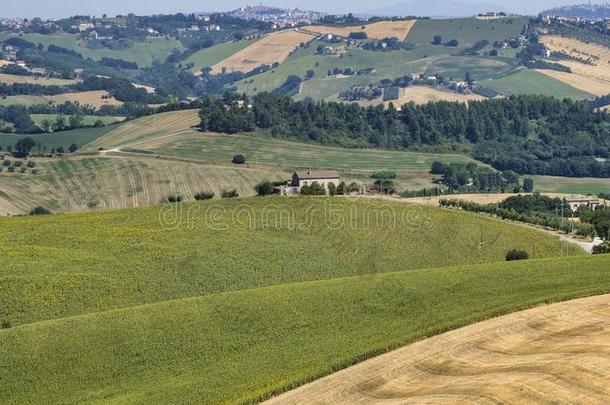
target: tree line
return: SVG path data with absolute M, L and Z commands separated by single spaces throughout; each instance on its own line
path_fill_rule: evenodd
M 232 133 L 253 131 L 257 128 L 266 129 L 272 136 L 347 147 L 421 150 L 467 151 L 472 156 L 503 172 L 509 170 L 520 174 L 549 175 L 572 177 L 610 177 L 610 164 L 605 160 L 609 157 L 610 141 L 610 115 L 606 112 L 592 110 L 586 102 L 535 95 L 526 95 L 472 102 L 468 104 L 449 102 L 432 102 L 424 105 L 406 104 L 397 110 L 392 104 L 387 108 L 380 106 L 361 107 L 355 104 L 307 100 L 299 101 L 278 94 L 260 93 L 251 100 L 244 96 L 226 94 L 223 98 L 204 97 L 201 113 L 201 130 Z

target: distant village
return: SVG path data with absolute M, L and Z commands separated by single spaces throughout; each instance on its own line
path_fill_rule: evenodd
M 274 29 L 288 28 L 311 24 L 316 22 L 326 15 L 325 13 L 309 10 L 302 10 L 298 8 L 292 9 L 283 9 L 261 5 L 253 6 L 242 7 L 226 14 L 231 16 L 247 20 L 256 20 L 271 23 L 271 28 Z

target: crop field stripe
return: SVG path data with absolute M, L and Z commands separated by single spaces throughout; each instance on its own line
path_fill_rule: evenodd
M 9 402 L 68 401 L 117 401 L 135 398 L 142 402 L 173 402 L 178 399 L 188 402 L 219 403 L 256 402 L 364 360 L 423 338 L 489 318 L 541 304 L 608 292 L 610 285 L 610 256 L 552 259 L 403 272 L 292 284 L 164 302 L 37 323 L 0 331 L 0 357 L 7 366 L 0 369 L 0 377 L 9 384 L 4 392 Z

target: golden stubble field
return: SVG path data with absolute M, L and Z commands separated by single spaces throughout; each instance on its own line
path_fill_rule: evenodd
M 267 404 L 379 404 L 470 403 L 607 403 L 610 386 L 610 294 L 540 307 L 492 319 L 433 337 L 380 356 L 351 367 L 272 399 Z
M 264 64 L 282 63 L 301 43 L 308 43 L 316 37 L 309 33 L 297 30 L 285 30 L 277 32 L 271 33 L 253 44 L 237 52 L 228 58 L 212 66 L 212 74 L 220 74 L 224 69 L 228 72 L 239 71 L 244 72 L 248 72 Z
M 52 78 L 33 76 L 25 76 L 8 74 L 0 73 L 0 81 L 10 85 L 15 83 L 36 84 L 44 86 L 65 86 L 75 84 L 81 81 L 79 80 Z M 0 62 L 0 67 L 2 66 Z
M 108 94 L 108 91 L 100 90 L 98 91 L 92 91 L 68 93 L 48 96 L 50 95 L 37 96 L 23 95 L 9 96 L 2 100 L 2 104 L 21 104 L 25 105 L 44 104 L 50 103 L 53 104 L 62 104 L 69 101 L 74 103 L 77 102 L 82 105 L 88 105 L 96 109 L 98 109 L 105 105 L 118 106 L 124 104 Z
M 362 26 L 337 27 L 323 26 L 314 26 L 306 27 L 306 30 L 321 34 L 329 34 L 346 37 L 353 32 L 365 32 L 369 38 L 378 39 L 383 39 L 389 37 L 395 37 L 402 41 L 404 41 L 416 22 L 416 20 L 407 20 L 403 21 L 382 21 Z
M 575 60 L 562 60 L 559 63 L 571 69 L 573 74 L 562 72 L 548 71 L 546 70 L 541 72 L 560 80 L 572 86 L 596 95 L 604 95 L 610 93 L 610 49 L 600 45 L 592 43 L 587 43 L 576 39 L 563 37 L 555 35 L 542 36 L 540 40 L 547 48 L 553 52 L 563 52 L 572 57 L 589 62 L 585 63 Z

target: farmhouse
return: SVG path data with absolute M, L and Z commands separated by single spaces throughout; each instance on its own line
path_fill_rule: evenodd
M 566 201 L 569 205 L 572 210 L 576 212 L 580 208 L 586 208 L 594 210 L 598 208 L 602 203 L 600 199 L 596 197 L 574 196 L 566 198 Z
M 322 186 L 326 188 L 328 184 L 332 183 L 336 185 L 335 186 L 339 185 L 339 181 L 340 177 L 338 172 L 334 170 L 310 170 L 306 171 L 297 171 L 293 174 L 291 186 L 301 188 L 307 185 L 311 185 L 316 182 Z

